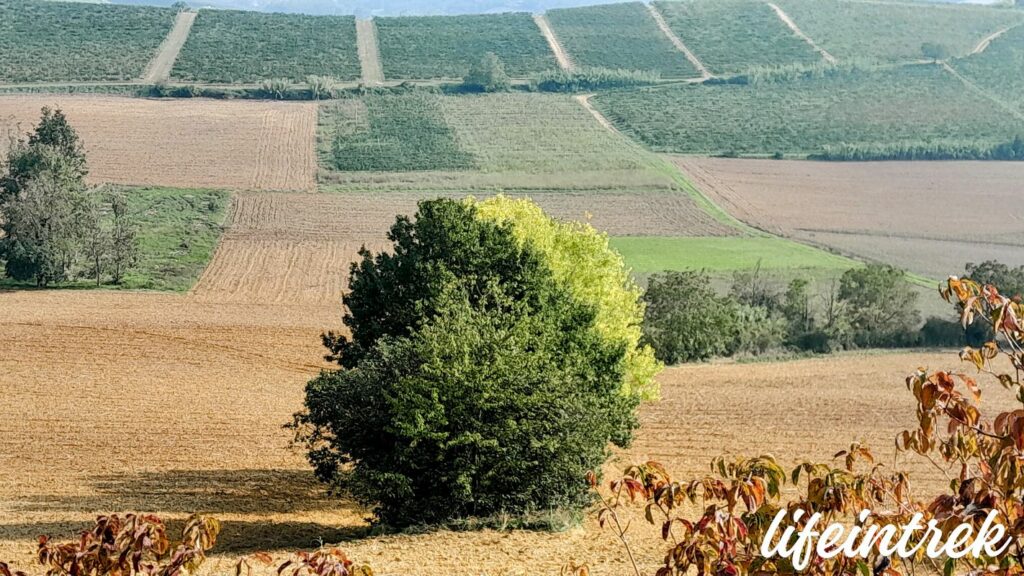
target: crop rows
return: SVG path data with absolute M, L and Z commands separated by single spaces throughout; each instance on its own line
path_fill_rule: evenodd
M 525 13 L 507 13 L 509 14 L 380 18 L 376 19 L 380 51 L 385 77 L 395 79 L 460 78 L 488 52 L 495 53 L 504 64 L 508 74 L 514 77 L 523 77 L 556 67 L 554 57 L 546 41 L 530 15 Z
M 789 29 L 766 3 L 756 0 L 707 0 L 679 2 L 655 2 L 656 6 L 672 29 L 713 74 L 721 74 L 742 72 L 751 68 L 814 63 L 820 60 L 818 53 Z
M 196 18 L 189 36 L 172 71 L 172 76 L 189 81 L 235 83 L 255 82 L 266 79 L 286 79 L 303 82 L 311 75 L 350 80 L 357 78 L 361 72 L 356 46 L 355 18 L 348 16 L 314 16 L 214 10 L 202 10 Z
M 660 30 L 643 3 L 633 2 L 547 11 L 547 16 L 557 36 L 577 66 L 654 71 L 667 78 L 694 77 L 699 75 L 690 62 L 672 44 Z
M 839 0 L 777 0 L 776 4 L 783 8 L 799 27 L 819 45 L 839 59 L 855 59 L 885 61 L 902 61 L 922 59 L 922 44 L 929 42 L 942 45 L 953 55 L 964 55 L 970 52 L 983 38 L 999 29 L 1024 20 L 1024 12 L 975 6 L 921 5 L 874 2 L 858 2 Z
M 978 143 L 991 145 L 1005 142 L 1024 131 L 1024 124 L 976 93 L 965 89 L 961 82 L 938 66 L 916 65 L 877 71 L 833 71 L 790 81 L 767 81 L 744 85 L 691 86 L 654 89 L 631 93 L 611 93 L 595 98 L 594 103 L 622 130 L 656 150 L 697 154 L 739 153 L 744 154 L 806 154 L 820 152 L 825 146 L 852 145 L 957 145 Z
M 172 26 L 175 14 L 172 10 L 151 7 L 73 3 L 0 0 L 0 82 L 83 81 L 105 81 L 128 80 L 139 76 Z
M 990 44 L 984 52 L 957 61 L 953 64 L 956 69 L 972 81 L 995 95 L 999 98 L 1015 106 L 1024 114 L 1024 39 L 1024 24 L 1008 31 Z

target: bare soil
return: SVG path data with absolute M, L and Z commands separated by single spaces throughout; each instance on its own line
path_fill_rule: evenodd
M 378 85 L 383 83 L 385 79 L 381 63 L 375 23 L 371 20 L 356 19 L 357 49 L 361 65 L 363 82 L 368 85 Z
M 89 180 L 95 183 L 108 183 L 259 190 L 313 190 L 316 185 L 316 157 L 315 148 L 317 109 L 316 103 L 196 100 L 163 100 L 87 95 L 0 95 L 0 133 L 25 133 L 38 121 L 41 106 L 60 107 L 79 132 L 85 145 L 90 167 Z M 2 139 L 0 147 L 6 146 L 7 139 Z
M 765 230 L 834 249 L 869 260 L 886 261 L 935 278 L 961 273 L 965 263 L 994 258 L 1013 265 L 1024 264 L 1024 209 L 1019 201 L 1019 184 L 1024 178 L 1024 166 L 1010 162 L 872 162 L 828 163 L 822 162 L 678 157 L 676 163 L 708 197 L 742 221 Z
M 561 69 L 571 71 L 575 69 L 575 65 L 552 29 L 548 20 L 543 14 L 535 14 L 534 19 L 549 45 Z
M 161 45 L 153 59 L 147 66 L 143 76 L 143 82 L 150 83 L 164 82 L 169 79 L 171 71 L 183 45 L 186 41 L 198 12 L 186 11 L 178 12 L 174 25 Z

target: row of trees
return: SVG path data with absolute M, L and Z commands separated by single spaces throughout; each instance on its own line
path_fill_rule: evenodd
M 920 319 L 916 306 L 917 294 L 906 281 L 904 272 L 889 266 L 870 265 L 850 270 L 823 289 L 815 291 L 806 279 L 793 279 L 785 289 L 780 289 L 780 282 L 763 274 L 760 269 L 736 274 L 729 295 L 719 296 L 707 275 L 698 271 L 668 272 L 651 276 L 645 298 L 647 306 L 644 324 L 644 340 L 657 351 L 659 359 L 669 363 L 703 360 L 716 356 L 763 353 L 788 348 L 821 353 L 856 347 L 908 346 L 917 342 Z
M 4 164 L 5 171 L 0 179 L 0 256 L 6 276 L 17 281 L 31 281 L 42 287 L 81 277 L 94 279 L 98 286 L 107 276 L 115 284 L 120 284 L 127 273 L 138 261 L 139 251 L 136 228 L 132 220 L 126 198 L 89 190 L 86 185 L 87 165 L 83 146 L 78 135 L 61 111 L 43 108 L 39 124 L 28 136 L 12 142 Z

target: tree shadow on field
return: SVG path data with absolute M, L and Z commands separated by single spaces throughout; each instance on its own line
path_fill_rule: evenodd
M 85 515 L 122 514 L 134 512 L 155 514 L 166 520 L 170 534 L 179 535 L 185 517 L 195 512 L 212 516 L 222 521 L 222 532 L 214 552 L 238 552 L 315 547 L 320 542 L 333 543 L 360 537 L 367 533 L 366 511 L 351 500 L 332 496 L 310 471 L 294 470 L 245 469 L 241 470 L 182 470 L 97 476 L 92 478 L 86 494 L 41 496 L 24 498 L 11 505 L 12 517 L 20 512 L 59 518 L 63 514 Z M 89 522 L 71 522 L 5 523 L 6 518 L 0 518 L 0 539 L 33 539 L 43 534 L 59 538 L 73 538 L 89 526 Z M 284 516 L 284 518 L 240 520 L 223 516 Z

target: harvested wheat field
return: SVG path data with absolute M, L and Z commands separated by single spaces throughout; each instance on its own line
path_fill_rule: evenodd
M 108 183 L 259 190 L 310 190 L 315 188 L 316 167 L 315 138 L 317 107 L 315 103 L 196 100 L 158 100 L 86 95 L 0 95 L 0 134 L 26 132 L 37 122 L 43 106 L 60 107 L 84 140 L 90 168 L 90 182 Z
M 1014 162 L 821 162 L 677 157 L 675 161 L 708 197 L 738 218 L 753 226 L 869 260 L 882 260 L 923 275 L 939 278 L 962 272 L 966 263 L 994 259 L 1013 265 L 1024 265 L 1024 210 L 1019 202 L 1024 166 Z
M 386 234 L 398 214 L 415 214 L 417 201 L 437 195 L 433 193 L 340 194 L 242 193 L 234 197 L 225 231 L 211 262 L 193 290 L 194 297 L 207 301 L 294 303 L 337 303 L 346 287 L 349 264 L 357 258 L 359 249 L 364 245 L 373 252 L 387 249 Z M 585 221 L 615 236 L 637 235 L 720 236 L 735 234 L 734 229 L 717 221 L 699 208 L 689 196 L 680 193 L 606 194 L 545 193 L 532 196 L 549 214 L 562 219 Z
M 256 550 L 284 551 L 317 546 L 318 539 L 338 544 L 383 575 L 466 574 L 554 574 L 569 557 L 589 563 L 594 574 L 626 574 L 627 563 L 612 533 L 600 531 L 593 521 L 563 533 L 481 531 L 382 536 L 366 535 L 365 512 L 351 502 L 327 496 L 313 478 L 301 455 L 288 448 L 289 433 L 281 427 L 301 405 L 304 383 L 324 366 L 317 336 L 322 329 L 337 327 L 337 306 L 210 304 L 185 296 L 104 292 L 9 292 L 0 294 L 0 457 L 5 476 L 0 488 L 0 557 L 29 568 L 37 535 L 71 537 L 98 513 L 146 511 L 179 521 L 195 510 L 222 518 L 225 532 L 203 574 L 228 574 L 235 559 Z M 669 369 L 662 375 L 663 401 L 642 408 L 642 428 L 634 445 L 608 471 L 633 460 L 658 459 L 681 478 L 703 473 L 710 458 L 723 453 L 775 453 L 787 466 L 803 458 L 825 459 L 854 440 L 866 440 L 886 463 L 891 461 L 892 436 L 913 422 L 913 403 L 902 378 L 920 364 L 936 368 L 958 365 L 955 354 L 922 353 L 855 355 L 777 363 L 696 365 Z M 651 573 L 660 556 L 655 535 L 638 517 L 632 530 L 644 567 Z M 919 462 L 910 467 L 918 487 L 943 484 L 940 472 Z M 990 406 L 1011 404 L 1008 394 L 989 385 L 984 400 Z

